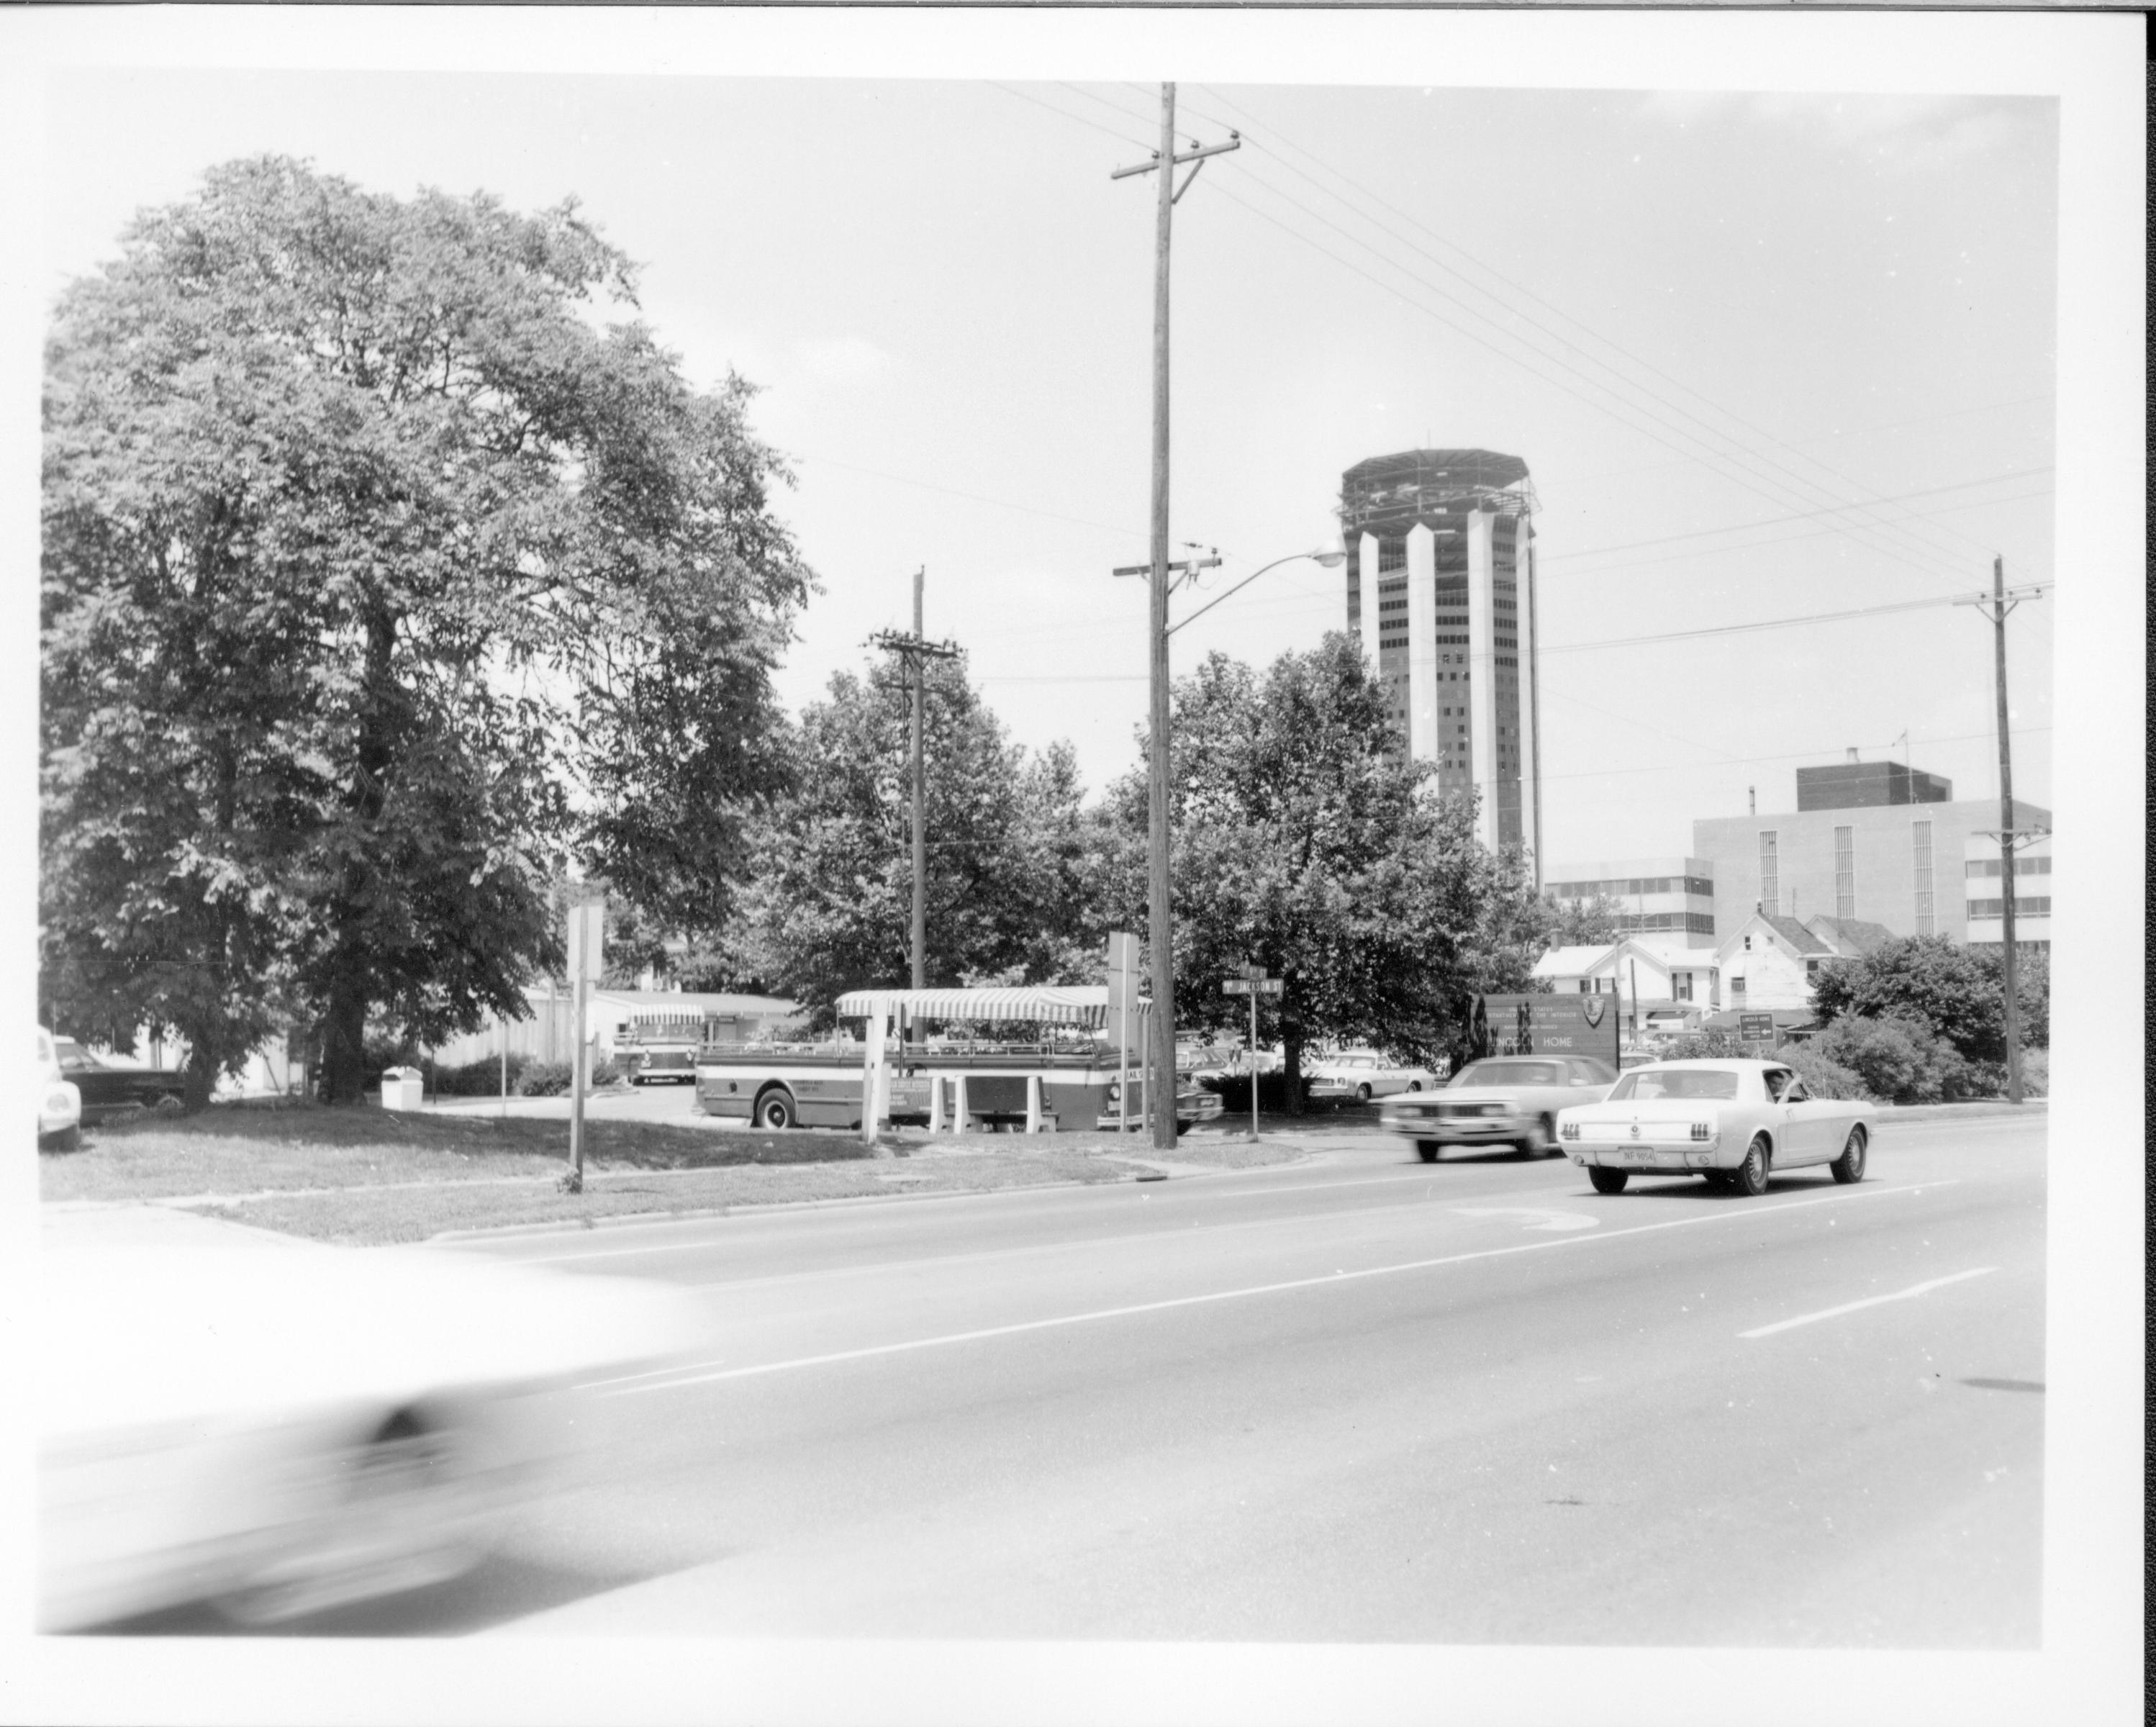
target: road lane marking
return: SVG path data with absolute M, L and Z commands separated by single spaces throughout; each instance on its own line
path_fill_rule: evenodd
M 1946 1286 L 1989 1273 L 1999 1268 L 1985 1266 L 1922 1283 L 1896 1293 L 1861 1299 L 1825 1309 L 1781 1320 L 1738 1334 L 1740 1339 L 1755 1339 L 1890 1302 L 1915 1298 Z
M 1580 1212 L 1527 1207 L 1453 1207 L 1448 1208 L 1456 1214 L 1475 1217 L 1524 1217 L 1536 1220 L 1523 1226 L 1531 1232 L 1560 1232 L 1598 1227 L 1600 1220 Z
M 1699 1214 L 1613 1230 L 1580 1233 L 1389 1265 L 1360 1268 L 973 1330 L 783 1361 L 731 1368 L 708 1363 L 712 1371 L 697 1371 L 694 1365 L 680 1370 L 685 1376 L 624 1388 L 608 1395 L 631 1396 L 1007 1337 L 1027 1333 L 1347 1283 L 1544 1250 L 1605 1242 L 1672 1229 L 1738 1219 L 1756 1220 L 1792 1211 L 1898 1194 L 1916 1194 L 1957 1184 L 1958 1178 L 1895 1186 L 1870 1185 L 1818 1197 L 1767 1207 L 1717 1206 Z

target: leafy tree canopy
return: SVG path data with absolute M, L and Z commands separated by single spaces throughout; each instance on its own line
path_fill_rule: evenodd
M 910 687 L 889 667 L 834 676 L 827 700 L 808 707 L 789 739 L 794 793 L 773 807 L 757 851 L 757 873 L 726 963 L 705 955 L 702 977 L 798 997 L 828 1020 L 830 1004 L 844 990 L 910 981 L 912 889 Z M 927 983 L 1094 981 L 1101 967 L 1083 885 L 1088 853 L 1075 759 L 1065 744 L 1034 755 L 1014 744 L 972 687 L 963 661 L 928 663 L 924 709 L 927 861 L 926 956 Z
M 138 217 L 113 262 L 64 291 L 47 346 L 43 497 L 43 996 L 58 1020 L 111 1035 L 147 1023 L 187 1039 L 199 1091 L 283 1017 L 321 1028 L 331 1094 L 357 1095 L 370 1014 L 431 1041 L 516 1002 L 524 976 L 559 959 L 547 879 L 570 856 L 670 926 L 714 929 L 726 920 L 757 810 L 784 782 L 771 677 L 812 581 L 767 500 L 784 470 L 747 429 L 747 384 L 696 391 L 635 317 L 635 270 L 570 203 L 525 216 L 485 196 L 381 197 L 285 158 L 259 158 L 213 170 L 195 197 Z
M 1870 955 L 1822 966 L 1815 986 L 1815 1003 L 1823 1025 L 1846 1018 L 1915 1021 L 1945 1042 L 1966 1062 L 2000 1063 L 2005 1059 L 2004 961 L 2002 951 L 1961 945 L 1942 935 L 1902 937 L 1883 943 Z M 2048 966 L 2041 950 L 2025 950 L 2017 956 L 2021 1041 L 2026 1046 L 2044 1047 L 2048 1043 Z
M 1281 1037 L 1291 1078 L 1300 1075 L 1303 1050 L 1319 1041 L 1368 1042 L 1421 1060 L 1450 1052 L 1463 1033 L 1468 997 L 1482 990 L 1522 990 L 1544 944 L 1548 915 L 1517 852 L 1495 856 L 1475 840 L 1472 800 L 1438 797 L 1427 766 L 1404 761 L 1383 691 L 1354 642 L 1336 633 L 1310 653 L 1286 655 L 1263 674 L 1217 653 L 1175 686 L 1170 755 L 1178 1018 L 1181 1027 L 1236 1030 L 1247 1006 L 1220 993 L 1220 981 L 1247 961 L 1261 965 L 1286 985 L 1260 1035 Z M 1141 769 L 1111 793 L 1113 911 L 1123 928 L 1145 930 L 1146 775 Z

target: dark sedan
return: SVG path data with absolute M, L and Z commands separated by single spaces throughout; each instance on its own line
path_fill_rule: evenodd
M 155 1108 L 168 1100 L 176 1108 L 184 1099 L 184 1081 L 179 1071 L 116 1061 L 92 1055 L 71 1038 L 56 1037 L 54 1043 L 62 1078 L 76 1086 L 81 1098 L 81 1120 L 89 1123 L 139 1108 Z

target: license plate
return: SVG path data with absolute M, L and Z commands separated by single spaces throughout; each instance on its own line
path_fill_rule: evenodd
M 1650 1148 L 1627 1146 L 1620 1148 L 1621 1159 L 1627 1163 L 1650 1165 L 1656 1161 L 1656 1152 Z

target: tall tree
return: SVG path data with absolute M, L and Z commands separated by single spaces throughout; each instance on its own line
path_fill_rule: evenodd
M 910 975 L 911 886 L 910 699 L 898 676 L 880 667 L 865 677 L 835 674 L 827 699 L 805 710 L 793 741 L 793 794 L 774 807 L 758 850 L 757 871 L 732 948 L 734 981 L 800 997 L 828 1021 L 831 1002 L 845 990 L 873 985 L 904 986 Z M 1013 743 L 968 682 L 963 660 L 927 663 L 924 731 L 927 789 L 927 961 L 932 987 L 984 979 L 1065 982 L 1098 971 L 1082 884 L 1087 855 L 1074 756 L 1064 744 L 1034 756 Z
M 1190 1027 L 1237 1028 L 1241 1011 L 1219 992 L 1219 981 L 1247 961 L 1284 979 L 1276 1009 L 1292 1098 L 1298 1097 L 1304 1051 L 1320 1040 L 1364 1040 L 1419 1059 L 1440 1055 L 1457 1043 L 1470 997 L 1479 989 L 1520 988 L 1542 946 L 1543 916 L 1522 860 L 1494 857 L 1475 840 L 1473 801 L 1439 796 L 1427 766 L 1405 760 L 1380 686 L 1354 642 L 1336 633 L 1308 653 L 1285 655 L 1263 674 L 1216 653 L 1174 688 L 1171 779 L 1178 1017 Z M 1145 774 L 1121 782 L 1111 794 L 1118 919 L 1136 920 L 1144 904 Z
M 285 158 L 259 158 L 213 170 L 197 197 L 137 218 L 114 262 L 64 292 L 48 346 L 44 418 L 42 723 L 44 989 L 57 1017 L 104 1031 L 169 1026 L 187 1039 L 198 1091 L 240 1062 L 280 1007 L 320 1028 L 329 1094 L 358 1095 L 370 1015 L 431 1041 L 519 1002 L 525 976 L 560 956 L 547 912 L 548 874 L 574 857 L 670 925 L 724 923 L 757 808 L 783 783 L 771 676 L 812 580 L 767 504 L 781 465 L 746 429 L 747 384 L 698 392 L 635 317 L 635 269 L 573 206 L 522 216 L 485 196 L 379 197 Z

